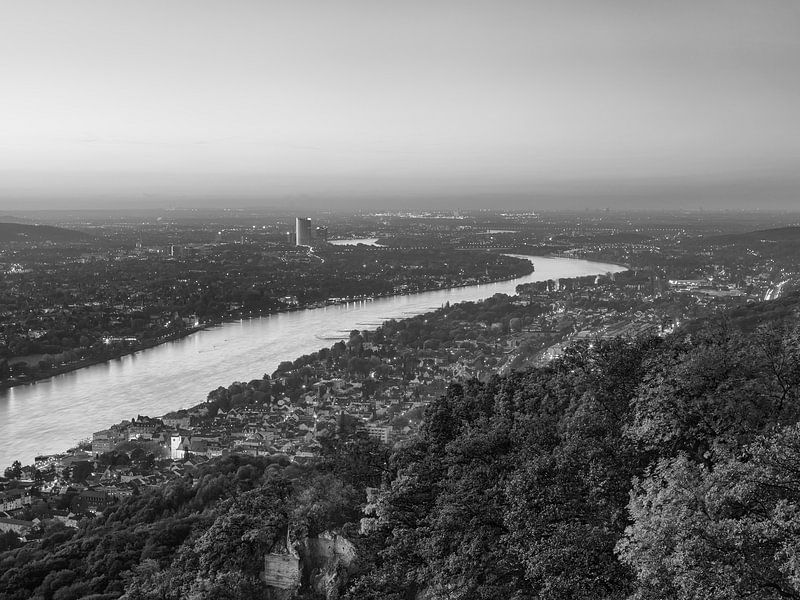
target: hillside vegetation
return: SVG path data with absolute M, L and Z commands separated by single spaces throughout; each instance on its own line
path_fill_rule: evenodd
M 743 243 L 741 244 L 769 242 L 800 243 L 800 226 L 788 226 L 786 227 L 774 228 L 741 233 L 721 235 L 709 238 L 708 241 L 723 243 Z
M 53 226 L 21 224 L 21 223 L 0 222 L 0 243 L 16 242 L 35 243 L 49 242 L 54 243 L 64 243 L 87 242 L 93 239 L 92 236 L 82 232 Z
M 743 310 L 717 322 L 696 325 L 667 339 L 616 340 L 575 345 L 545 368 L 450 386 L 446 394 L 429 406 L 420 435 L 394 451 L 342 428 L 337 438 L 327 442 L 323 463 L 303 468 L 284 459 L 232 457 L 200 466 L 182 480 L 128 499 L 77 531 L 51 524 L 42 540 L 0 554 L 0 598 L 91 599 L 333 598 L 399 600 L 523 599 L 800 598 L 800 332 L 797 328 L 797 297 Z M 259 577 L 266 553 L 302 552 L 303 543 L 329 530 L 345 537 L 357 548 L 358 563 L 305 569 L 297 589 L 268 588 Z

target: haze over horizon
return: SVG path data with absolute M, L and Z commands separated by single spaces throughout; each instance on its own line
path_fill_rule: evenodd
M 305 0 L 301 2 L 190 0 L 74 0 L 66 4 L 33 0 L 1 0 L 0 49 L 6 59 L 0 65 L 0 209 L 51 208 L 296 205 L 311 208 L 410 206 L 572 208 L 796 208 L 800 181 L 800 4 L 786 0 L 644 3 L 631 0 L 541 2 L 532 0 L 407 2 Z

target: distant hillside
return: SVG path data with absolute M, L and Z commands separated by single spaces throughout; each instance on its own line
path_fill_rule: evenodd
M 619 232 L 621 233 L 594 235 L 568 236 L 558 236 L 559 241 L 563 240 L 573 244 L 581 242 L 592 243 L 622 244 L 639 243 L 643 243 L 652 239 L 650 235 L 634 232 Z
M 709 238 L 709 241 L 721 243 L 747 243 L 774 242 L 779 242 L 800 243 L 800 226 L 789 226 L 780 228 L 768 229 L 736 234 L 731 234 Z
M 9 214 L 0 214 L 0 222 L 5 223 L 18 223 L 31 224 L 32 222 L 28 219 L 16 216 Z
M 0 243 L 19 242 L 47 242 L 66 243 L 85 242 L 91 240 L 93 237 L 82 232 L 51 226 L 41 225 L 29 225 L 17 223 L 10 223 L 4 222 L 0 224 Z

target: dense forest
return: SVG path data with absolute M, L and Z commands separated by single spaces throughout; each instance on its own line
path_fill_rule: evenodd
M 452 386 L 428 407 L 420 435 L 392 449 L 355 433 L 343 422 L 337 436 L 325 442 L 323 461 L 303 467 L 279 455 L 267 458 L 229 457 L 188 469 L 183 479 L 127 499 L 77 530 L 50 523 L 41 540 L 0 553 L 0 599 L 155 599 L 326 598 L 409 600 L 525 599 L 800 598 L 800 329 L 796 328 L 800 298 L 794 297 L 738 310 L 711 322 L 695 323 L 668 338 L 620 339 L 575 345 L 546 367 Z M 264 558 L 269 555 L 298 555 L 302 573 L 293 589 L 269 588 L 263 580 Z M 320 559 L 313 542 L 334 532 L 354 548 L 353 556 Z

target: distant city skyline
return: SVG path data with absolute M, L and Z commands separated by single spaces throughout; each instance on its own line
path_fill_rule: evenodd
M 308 0 L 304 2 L 193 0 L 96 1 L 1 0 L 0 50 L 6 58 L 0 64 L 0 209 L 269 206 L 304 209 L 509 207 L 514 208 L 726 208 L 795 209 L 800 195 L 800 4 L 786 0 L 722 0 L 645 3 L 628 0 L 545 2 L 533 0 L 402 2 Z

